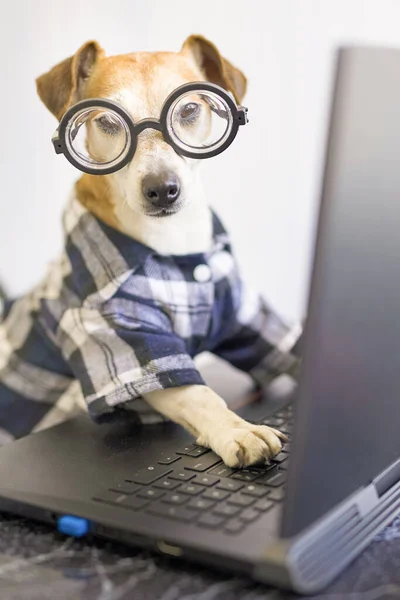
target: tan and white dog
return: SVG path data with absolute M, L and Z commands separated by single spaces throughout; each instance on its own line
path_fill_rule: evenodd
M 125 168 L 110 175 L 98 176 L 84 174 L 76 184 L 75 196 L 81 204 L 101 221 L 153 249 L 161 255 L 183 255 L 208 252 L 212 242 L 212 218 L 201 184 L 198 167 L 200 162 L 180 156 L 163 139 L 158 131 L 146 131 L 140 137 L 134 158 Z M 37 79 L 37 87 L 40 98 L 51 112 L 60 119 L 68 107 L 85 98 L 103 98 L 118 102 L 131 116 L 135 122 L 146 117 L 157 117 L 168 94 L 182 84 L 197 81 L 211 81 L 226 89 L 240 102 L 246 92 L 246 79 L 244 74 L 224 59 L 213 44 L 200 36 L 192 35 L 184 43 L 180 52 L 135 53 L 108 57 L 97 42 L 91 41 L 84 45 L 73 55 Z M 144 394 L 144 399 L 155 409 L 170 419 L 180 424 L 196 437 L 197 443 L 211 448 L 220 455 L 229 467 L 244 466 L 268 459 L 279 452 L 284 435 L 272 428 L 250 424 L 229 410 L 224 400 L 211 389 L 202 385 L 189 385 L 176 388 L 157 390 Z M 172 190 L 173 199 L 167 212 L 163 211 L 162 202 L 158 205 L 148 190 Z M 162 198 L 162 192 L 155 197 Z

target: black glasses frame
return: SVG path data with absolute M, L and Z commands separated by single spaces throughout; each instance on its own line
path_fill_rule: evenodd
M 63 154 L 71 164 L 81 171 L 95 175 L 106 175 L 120 170 L 132 160 L 137 147 L 137 138 L 143 130 L 150 128 L 161 132 L 165 141 L 174 148 L 178 154 L 189 158 L 200 159 L 210 158 L 219 154 L 230 146 L 238 133 L 239 127 L 248 123 L 248 109 L 242 106 L 238 106 L 228 93 L 218 85 L 205 82 L 195 82 L 180 86 L 168 96 L 161 110 L 160 119 L 150 118 L 143 119 L 135 123 L 130 115 L 124 108 L 114 101 L 94 98 L 80 101 L 68 109 L 61 119 L 58 127 L 52 138 L 53 143 L 56 154 Z M 221 97 L 228 107 L 232 115 L 231 128 L 226 138 L 222 144 L 205 152 L 200 152 L 180 146 L 170 134 L 167 123 L 167 117 L 172 106 L 179 97 L 193 91 L 210 91 Z M 130 144 L 128 150 L 120 161 L 108 167 L 106 162 L 104 168 L 96 168 L 81 164 L 70 151 L 65 140 L 68 126 L 72 118 L 82 110 L 97 107 L 110 109 L 123 119 L 127 126 L 130 137 Z M 214 112 L 220 113 L 218 109 Z

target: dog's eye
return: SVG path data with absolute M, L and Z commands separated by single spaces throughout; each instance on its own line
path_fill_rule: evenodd
M 108 135 L 116 135 L 120 133 L 122 128 L 121 124 L 115 116 L 111 115 L 102 115 L 96 118 L 95 122 L 98 128 L 104 133 Z
M 199 104 L 192 102 L 186 104 L 180 109 L 179 114 L 181 120 L 187 123 L 193 122 L 199 115 L 201 108 Z

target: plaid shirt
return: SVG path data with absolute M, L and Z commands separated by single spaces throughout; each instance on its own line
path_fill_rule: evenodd
M 291 331 L 258 296 L 250 293 L 241 280 L 226 233 L 217 217 L 213 214 L 213 246 L 208 253 L 179 256 L 162 255 L 100 222 L 76 200 L 72 200 L 64 215 L 65 249 L 59 261 L 52 265 L 43 282 L 29 294 L 7 306 L 0 327 L 0 427 L 16 438 L 27 433 L 52 412 L 61 415 L 67 405 L 68 391 L 73 381 L 78 381 L 92 417 L 97 420 L 127 409 L 136 411 L 142 421 L 152 420 L 155 412 L 141 399 L 143 394 L 166 388 L 204 383 L 192 359 L 202 351 L 211 351 L 236 367 L 260 377 L 264 382 L 284 372 L 293 373 L 299 360 L 289 352 L 299 336 L 299 329 Z

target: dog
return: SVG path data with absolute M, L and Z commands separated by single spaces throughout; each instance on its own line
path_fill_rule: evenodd
M 53 264 L 43 282 L 26 296 L 8 305 L 0 329 L 0 426 L 16 438 L 53 421 L 48 416 L 71 396 L 71 386 L 83 391 L 91 415 L 98 421 L 134 412 L 144 422 L 153 422 L 158 416 L 178 422 L 195 437 L 198 444 L 213 449 L 229 467 L 243 467 L 268 460 L 279 452 L 286 436 L 271 427 L 250 424 L 228 409 L 226 402 L 205 384 L 191 359 L 202 350 L 211 350 L 257 378 L 257 373 L 270 380 L 281 373 L 296 374 L 300 359 L 291 352 L 300 334 L 299 327 L 289 329 L 259 297 L 248 292 L 239 275 L 228 236 L 217 216 L 211 211 L 201 185 L 198 160 L 181 156 L 165 141 L 159 131 L 147 130 L 138 135 L 138 145 L 132 161 L 116 173 L 98 176 L 85 173 L 77 182 L 64 217 L 66 238 L 63 256 Z M 37 79 L 37 91 L 44 104 L 59 120 L 74 103 L 91 97 L 115 101 L 135 120 L 158 116 L 166 97 L 181 84 L 205 81 L 221 86 L 240 104 L 246 91 L 247 82 L 243 73 L 224 58 L 214 44 L 199 35 L 188 36 L 179 52 L 155 52 L 108 56 L 96 41 L 86 42 L 77 52 Z

